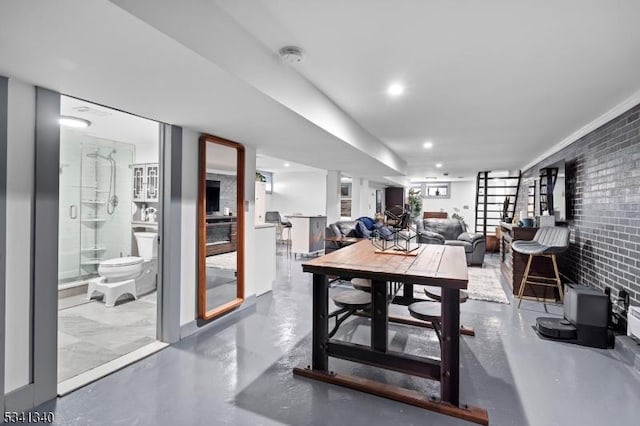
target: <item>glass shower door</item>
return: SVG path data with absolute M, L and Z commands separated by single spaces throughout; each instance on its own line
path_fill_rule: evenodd
M 61 128 L 60 151 L 60 159 L 59 228 L 59 249 L 58 266 L 59 274 L 58 279 L 59 285 L 76 281 L 81 274 L 80 256 L 81 226 L 80 218 L 81 200 L 82 151 L 81 144 L 81 135 L 71 130 Z

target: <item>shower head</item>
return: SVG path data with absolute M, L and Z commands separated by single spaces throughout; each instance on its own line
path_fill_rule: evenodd
M 87 153 L 86 156 L 89 158 L 101 158 L 106 160 L 110 160 L 112 159 L 112 155 L 117 151 L 113 150 L 108 156 L 105 156 L 96 151 L 96 152 Z

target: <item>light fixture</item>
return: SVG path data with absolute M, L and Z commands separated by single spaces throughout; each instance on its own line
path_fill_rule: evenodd
M 292 64 L 296 64 L 301 62 L 303 58 L 302 50 L 298 47 L 294 46 L 285 46 L 279 50 L 280 57 L 286 62 Z
M 392 96 L 396 96 L 401 95 L 404 91 L 404 87 L 399 83 L 393 83 L 388 87 L 387 92 L 388 94 Z
M 431 149 L 433 147 L 433 143 L 429 141 L 428 141 L 424 143 L 423 146 L 426 149 Z
M 85 128 L 90 127 L 92 123 L 88 120 L 76 117 L 70 116 L 60 116 L 58 120 L 59 124 L 64 126 L 76 128 Z
M 290 163 L 284 163 L 284 167 L 290 167 Z
M 437 163 L 436 166 L 436 168 L 441 168 L 443 166 L 442 163 Z

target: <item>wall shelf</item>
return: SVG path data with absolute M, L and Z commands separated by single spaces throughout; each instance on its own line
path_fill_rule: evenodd
M 105 201 L 95 200 L 82 200 L 82 203 L 85 204 L 103 205 L 107 203 Z
M 84 252 L 90 253 L 92 252 L 96 252 L 105 251 L 107 248 L 103 246 L 99 246 L 97 247 L 93 247 L 81 248 L 81 251 Z
M 107 221 L 105 220 L 107 219 L 99 218 L 85 218 L 80 220 L 82 221 L 80 222 L 87 223 L 99 223 Z

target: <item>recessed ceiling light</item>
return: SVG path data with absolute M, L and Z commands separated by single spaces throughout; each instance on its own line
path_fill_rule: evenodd
M 424 143 L 423 146 L 426 149 L 431 149 L 433 147 L 433 143 L 429 141 L 428 141 Z
M 437 168 L 441 168 L 443 166 L 442 163 L 437 163 L 436 166 Z
M 85 128 L 90 127 L 92 123 L 88 120 L 76 117 L 70 116 L 60 116 L 58 120 L 59 124 L 64 126 L 76 128 Z
M 387 90 L 387 93 L 392 96 L 396 96 L 401 95 L 404 91 L 404 87 L 399 83 L 392 83 Z
M 290 163 L 284 163 L 284 167 L 290 167 Z

